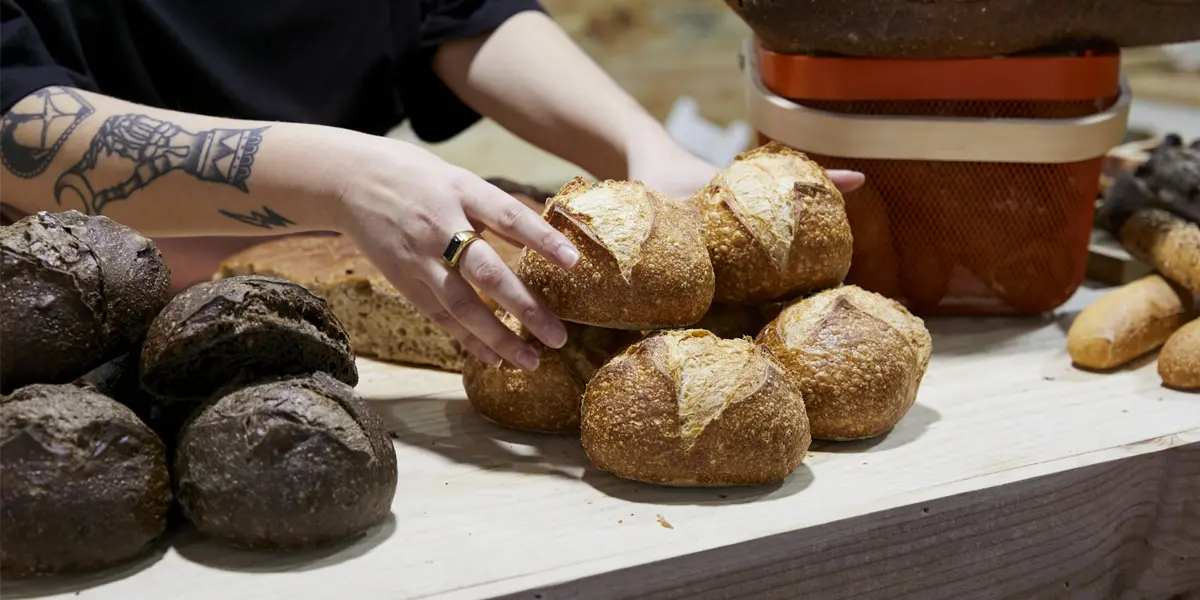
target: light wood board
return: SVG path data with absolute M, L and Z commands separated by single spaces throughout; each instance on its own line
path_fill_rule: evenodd
M 457 376 L 361 361 L 361 389 L 396 432 L 400 479 L 392 520 L 356 543 L 300 556 L 227 551 L 185 530 L 137 565 L 93 577 L 4 585 L 5 599 L 57 593 L 54 597 L 92 599 L 172 598 L 182 600 L 247 599 L 520 598 L 922 598 L 1166 598 L 1200 589 L 1200 396 L 1162 389 L 1152 358 L 1114 375 L 1073 370 L 1063 347 L 1072 314 L 1099 294 L 1084 288 L 1062 311 L 1042 319 L 959 319 L 930 321 L 936 351 L 916 406 L 895 431 L 880 440 L 839 445 L 817 444 L 801 469 L 776 487 L 722 490 L 665 489 L 623 482 L 588 467 L 577 440 L 512 432 L 484 422 L 469 409 Z

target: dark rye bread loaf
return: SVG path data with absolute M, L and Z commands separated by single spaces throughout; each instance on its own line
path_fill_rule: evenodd
M 1190 0 L 1057 0 L 1049 3 L 1038 0 L 972 0 L 968 1 L 896 0 L 848 1 L 842 0 L 724 0 L 737 12 L 768 49 L 781 53 L 826 54 L 879 58 L 963 58 L 988 57 L 1046 50 L 1071 50 L 1119 46 L 1126 47 L 1156 45 L 1200 39 L 1200 3 Z
M 0 343 L 0 388 L 6 392 L 31 383 L 66 383 L 139 345 L 155 315 L 167 304 L 170 275 L 153 241 L 105 217 L 90 217 L 73 210 L 55 214 L 39 212 L 0 229 Z
M 6 577 L 17 578 L 57 573 L 94 571 L 122 563 L 140 555 L 164 530 L 172 498 L 164 445 L 129 409 L 98 393 L 69 384 L 34 384 L 0 398 L 0 571 Z
M 184 427 L 175 459 L 177 494 L 185 516 L 204 534 L 231 546 L 260 549 L 290 549 L 316 546 L 354 536 L 383 521 L 389 513 L 397 482 L 396 453 L 382 421 L 348 385 L 322 372 L 309 376 L 278 380 L 245 387 L 204 406 Z
M 176 399 L 205 398 L 227 386 L 279 376 L 323 371 L 352 386 L 358 383 L 358 375 L 348 336 L 326 302 L 299 285 L 282 279 L 262 276 L 238 276 L 195 285 L 173 299 L 151 324 L 141 356 L 141 378 L 143 387 L 153 394 Z

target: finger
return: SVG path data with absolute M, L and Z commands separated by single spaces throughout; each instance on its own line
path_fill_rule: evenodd
M 483 222 L 495 232 L 537 252 L 562 268 L 570 269 L 579 261 L 579 252 L 564 235 L 549 224 L 536 212 L 518 200 L 482 180 L 477 181 L 462 200 L 468 217 Z
M 537 369 L 539 360 L 537 351 L 507 327 L 488 309 L 479 296 L 458 271 L 446 265 L 431 269 L 427 277 L 429 286 L 447 312 L 469 332 L 507 361 L 524 369 L 532 371 Z M 471 246 L 477 246 L 487 242 L 474 242 Z
M 865 181 L 865 174 L 856 171 L 842 170 L 828 170 L 828 175 L 840 192 L 845 193 L 851 192 L 857 189 L 863 185 Z
M 495 366 L 502 362 L 502 358 L 485 344 L 477 337 L 472 334 L 447 311 L 438 300 L 435 294 L 426 284 L 418 282 L 413 288 L 406 293 L 406 297 L 419 312 L 444 329 L 466 349 L 472 355 L 483 362 L 490 365 Z
M 459 262 L 459 273 L 512 315 L 516 317 L 545 345 L 551 348 L 561 348 L 567 341 L 567 332 L 562 323 L 519 279 L 491 246 L 482 240 L 470 245 Z

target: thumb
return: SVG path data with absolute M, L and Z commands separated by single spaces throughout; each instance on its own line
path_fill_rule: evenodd
M 865 175 L 860 172 L 845 170 L 828 170 L 828 175 L 840 192 L 845 193 L 853 191 L 857 189 L 863 185 L 865 181 Z

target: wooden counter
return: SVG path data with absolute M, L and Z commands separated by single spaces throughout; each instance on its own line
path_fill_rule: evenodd
M 1162 389 L 1152 361 L 1110 376 L 1074 371 L 1064 351 L 1065 330 L 1075 310 L 1097 295 L 1085 289 L 1062 312 L 1042 320 L 933 320 L 935 354 L 916 406 L 892 434 L 871 442 L 816 446 L 802 468 L 780 485 L 756 489 L 708 490 L 664 489 L 623 482 L 589 468 L 576 440 L 511 432 L 482 421 L 469 409 L 457 376 L 361 361 L 361 387 L 397 434 L 400 479 L 393 520 L 356 543 L 305 555 L 256 554 L 222 549 L 189 531 L 173 535 L 153 556 L 134 566 L 94 577 L 4 585 L 5 599 L 57 594 L 64 598 L 128 600 L 139 598 L 194 600 L 469 598 L 699 598 L 1166 598 L 1200 589 L 1200 397 Z

